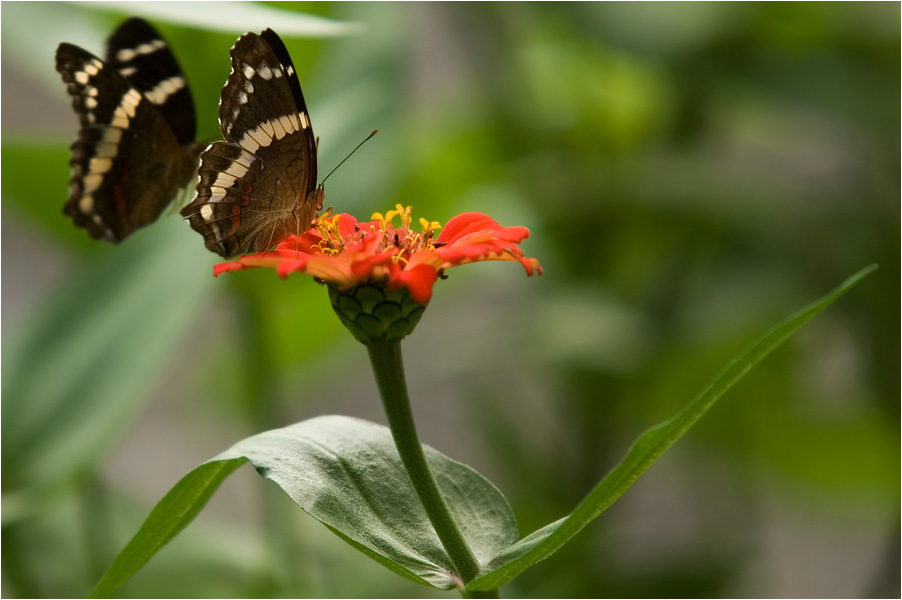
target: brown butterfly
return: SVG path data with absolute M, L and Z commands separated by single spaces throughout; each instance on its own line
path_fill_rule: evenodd
M 183 74 L 164 40 L 147 22 L 133 17 L 122 24 L 108 40 L 106 62 L 74 44 L 61 43 L 56 50 L 56 68 L 63 78 L 80 122 L 78 137 L 72 145 L 70 191 L 63 210 L 80 227 L 85 228 L 92 237 L 118 243 L 134 231 L 156 220 L 164 209 L 196 173 L 197 157 L 201 148 L 195 141 L 196 122 L 192 97 Z
M 202 234 L 207 248 L 225 258 L 264 251 L 292 234 L 306 232 L 323 206 L 323 187 L 317 187 L 316 142 L 297 75 L 287 50 L 277 34 L 269 28 L 260 34 L 249 33 L 239 38 L 230 51 L 232 70 L 220 94 L 219 121 L 224 141 L 211 144 L 201 155 L 196 196 L 181 212 L 192 228 Z

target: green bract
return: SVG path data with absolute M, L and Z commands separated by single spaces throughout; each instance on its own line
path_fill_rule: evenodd
M 392 290 L 382 285 L 371 283 L 358 286 L 346 291 L 341 291 L 328 284 L 330 302 L 334 310 L 342 322 L 357 340 L 364 344 L 376 341 L 400 341 L 412 332 L 425 310 L 425 306 L 414 301 L 406 287 Z

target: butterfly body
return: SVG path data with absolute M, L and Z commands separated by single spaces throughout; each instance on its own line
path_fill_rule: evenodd
M 239 38 L 230 51 L 232 69 L 220 95 L 219 120 L 224 141 L 211 144 L 201 155 L 196 196 L 181 212 L 191 226 L 204 237 L 206 248 L 225 257 L 264 251 L 294 233 L 302 233 L 310 227 L 323 203 L 323 189 L 316 186 L 316 143 L 306 106 L 292 61 L 281 39 L 271 29 L 259 34 L 249 33 Z
M 56 50 L 56 67 L 65 82 L 80 124 L 78 137 L 71 147 L 71 175 L 69 195 L 63 209 L 76 225 L 87 230 L 92 237 L 116 243 L 122 241 L 137 229 L 153 222 L 196 172 L 196 161 L 200 148 L 194 141 L 196 124 L 192 98 L 184 77 L 166 43 L 152 27 L 141 19 L 129 19 L 109 37 L 106 61 L 75 45 L 62 42 Z

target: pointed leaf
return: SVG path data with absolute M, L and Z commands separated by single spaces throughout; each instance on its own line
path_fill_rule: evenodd
M 493 590 L 511 580 L 532 565 L 552 554 L 614 502 L 674 443 L 735 383 L 766 356 L 812 318 L 845 293 L 877 267 L 873 265 L 860 271 L 827 295 L 787 319 L 761 337 L 749 350 L 729 364 L 701 394 L 673 418 L 644 432 L 631 447 L 623 461 L 612 470 L 569 515 L 535 532 L 509 547 L 490 562 L 492 570 L 467 584 L 467 590 Z
M 350 417 L 324 416 L 248 438 L 216 459 L 248 458 L 261 474 L 277 483 L 307 512 L 328 526 L 346 541 L 392 570 L 412 580 L 442 589 L 451 589 L 458 584 L 451 561 L 435 533 L 402 465 L 389 430 L 383 426 Z M 442 491 L 476 558 L 483 564 L 518 539 L 517 527 L 509 505 L 497 489 L 483 477 L 468 467 L 452 460 L 429 447 L 424 446 L 427 458 Z
M 164 497 L 153 510 L 139 531 L 118 556 L 91 593 L 91 598 L 105 598 L 111 595 L 161 548 L 180 532 L 196 516 L 226 478 L 247 460 L 243 458 L 236 458 L 232 460 L 208 462 L 193 470 L 179 481 Z
M 324 416 L 247 438 L 185 476 L 155 507 L 148 519 L 95 588 L 93 597 L 108 597 L 192 519 L 227 475 L 249 460 L 261 475 L 275 482 L 305 510 L 349 544 L 396 573 L 418 583 L 444 589 L 461 586 L 450 561 L 430 523 L 398 456 L 390 431 L 386 427 L 350 417 Z M 468 467 L 450 459 L 426 445 L 424 451 L 440 487 L 475 556 L 483 565 L 519 539 L 515 519 L 505 499 L 489 481 Z
M 213 13 L 201 4 L 189 3 L 160 3 L 142 7 L 142 15 L 150 19 L 172 22 L 203 29 L 232 33 L 236 31 L 259 31 L 276 23 L 280 34 L 286 37 L 326 37 L 352 35 L 362 32 L 365 28 L 362 24 L 344 22 L 315 15 L 298 12 L 271 5 L 255 3 L 240 3 L 234 6 L 225 5 Z M 96 5 L 92 8 L 119 10 L 115 5 Z

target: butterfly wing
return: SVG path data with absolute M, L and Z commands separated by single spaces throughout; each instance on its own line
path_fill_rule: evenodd
M 56 51 L 56 67 L 65 82 L 80 124 L 78 136 L 72 146 L 70 192 L 63 211 L 79 226 L 85 228 L 92 237 L 118 243 L 139 227 L 154 221 L 177 192 L 191 177 L 191 165 L 169 126 L 153 104 L 116 70 L 92 54 L 74 45 L 62 43 Z
M 167 43 L 149 23 L 139 18 L 131 18 L 120 25 L 108 40 L 106 62 L 127 79 L 131 85 L 153 103 L 169 125 L 180 145 L 187 146 L 194 142 L 196 135 L 196 118 L 192 96 L 185 77 Z
M 261 35 L 249 33 L 239 38 L 230 51 L 232 70 L 221 93 L 219 115 L 221 131 L 225 141 L 212 144 L 202 153 L 196 197 L 180 212 L 204 238 L 206 247 L 226 258 L 237 255 L 264 251 L 293 233 L 307 230 L 321 207 L 322 197 L 316 190 L 316 142 L 295 70 L 285 46 L 274 32 L 267 30 Z

